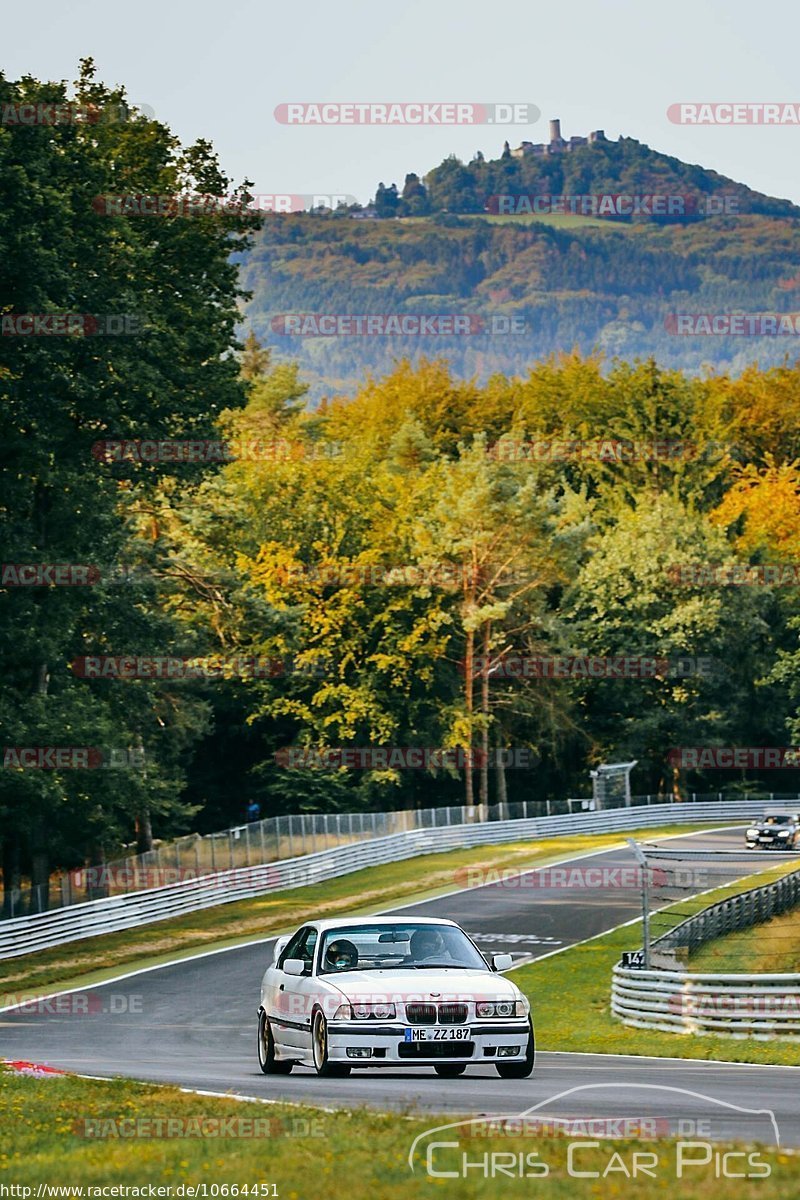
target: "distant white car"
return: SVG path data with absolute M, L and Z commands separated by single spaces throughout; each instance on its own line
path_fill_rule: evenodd
M 319 921 L 304 925 L 291 937 L 277 940 L 273 962 L 263 977 L 258 1015 L 258 1057 L 264 1074 L 288 1074 L 295 1064 L 313 1066 L 319 1076 L 348 1075 L 352 1067 L 431 1067 L 444 1078 L 461 1075 L 468 1065 L 494 1065 L 503 1078 L 525 1078 L 533 1072 L 535 1054 L 534 1033 L 529 1003 L 518 987 L 498 973 L 513 965 L 510 954 L 494 954 L 490 967 L 468 935 L 453 921 L 425 918 L 378 917 Z

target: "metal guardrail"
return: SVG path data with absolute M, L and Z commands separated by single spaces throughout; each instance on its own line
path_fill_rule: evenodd
M 800 974 L 766 974 L 757 976 L 740 974 L 689 973 L 659 969 L 646 970 L 625 968 L 617 964 L 613 970 L 611 1013 L 628 1025 L 671 1032 L 731 1036 L 800 1037 Z
M 415 830 L 362 841 L 282 861 L 219 872 L 153 889 L 91 901 L 52 911 L 6 920 L 0 924 L 0 959 L 10 958 L 83 939 L 173 917 L 223 903 L 320 882 L 369 867 L 422 855 L 485 844 L 659 826 L 673 822 L 704 822 L 718 819 L 724 812 L 724 820 L 750 819 L 761 812 L 762 800 L 724 803 L 676 803 L 523 819 L 470 823 Z
M 740 893 L 708 906 L 653 942 L 652 949 L 662 956 L 662 966 L 646 970 L 618 965 L 613 968 L 611 1013 L 628 1025 L 672 1032 L 734 1036 L 800 1037 L 800 974 L 727 974 L 687 972 L 676 960 L 673 968 L 663 963 L 663 955 L 674 955 L 681 947 L 691 951 L 716 938 L 766 921 L 800 905 L 800 870 L 771 883 Z
M 206 835 L 192 834 L 161 845 L 145 853 L 81 868 L 52 877 L 48 884 L 6 889 L 0 921 L 106 898 L 133 893 L 233 869 L 293 858 L 360 841 L 413 830 L 497 820 L 524 819 L 566 814 L 580 809 L 594 809 L 594 801 L 587 799 L 540 800 L 526 799 L 492 806 L 483 810 L 478 806 L 458 806 L 378 812 L 298 814 L 267 818 Z M 631 797 L 631 806 L 649 806 L 672 802 L 672 798 L 651 793 Z M 800 795 L 786 796 L 765 793 L 746 798 L 764 804 L 783 800 L 798 803 Z M 723 793 L 692 794 L 684 803 L 701 803 L 714 800 L 728 804 Z

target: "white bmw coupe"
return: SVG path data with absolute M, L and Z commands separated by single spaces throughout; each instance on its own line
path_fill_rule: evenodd
M 273 961 L 263 977 L 258 1015 L 258 1057 L 264 1074 L 288 1074 L 295 1065 L 313 1066 L 320 1076 L 347 1075 L 353 1067 L 431 1067 L 442 1077 L 460 1076 L 468 1065 L 494 1065 L 503 1078 L 525 1078 L 534 1067 L 534 1034 L 529 1002 L 512 982 L 498 973 L 513 965 L 510 954 L 493 955 L 490 966 L 465 932 L 452 921 L 424 918 L 376 917 L 312 922 L 301 927 L 292 937 L 277 939 Z

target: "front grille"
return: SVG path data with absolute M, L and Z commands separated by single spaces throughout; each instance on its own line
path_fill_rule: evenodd
M 465 1058 L 472 1057 L 474 1053 L 474 1042 L 469 1041 L 459 1042 L 450 1042 L 441 1041 L 429 1043 L 423 1042 L 410 1043 L 400 1042 L 398 1046 L 398 1057 L 403 1058 L 423 1059 L 442 1058 Z
M 467 1018 L 467 1005 L 459 1003 L 444 1003 L 439 1005 L 439 1019 L 441 1024 L 448 1025 L 462 1024 L 466 1022 Z
M 466 1003 L 444 1003 L 440 1004 L 412 1002 L 406 1005 L 406 1017 L 411 1025 L 431 1025 L 436 1024 L 449 1025 L 464 1024 L 467 1020 L 468 1011 Z
M 411 1024 L 422 1025 L 428 1024 L 432 1025 L 436 1023 L 437 1013 L 435 1004 L 413 1003 L 406 1004 L 406 1018 Z

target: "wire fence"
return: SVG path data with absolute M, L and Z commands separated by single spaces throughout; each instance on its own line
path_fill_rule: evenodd
M 380 812 L 298 814 L 266 818 L 207 835 L 193 834 L 160 845 L 145 853 L 92 864 L 52 876 L 47 884 L 4 888 L 2 920 L 44 912 L 92 900 L 118 896 L 199 878 L 220 872 L 298 857 L 357 842 L 403 832 L 490 821 L 515 820 L 597 810 L 593 799 L 570 798 L 561 800 L 526 799 L 482 808 L 478 806 L 456 806 Z M 686 804 L 756 798 L 766 802 L 800 800 L 800 796 L 772 794 L 748 797 L 711 793 L 692 793 L 685 799 Z M 676 797 L 650 793 L 631 797 L 631 807 L 657 805 L 674 801 Z M 603 807 L 614 808 L 627 806 L 622 798 Z
M 627 1025 L 685 1034 L 790 1039 L 800 1038 L 800 867 L 796 867 L 797 852 L 733 847 L 722 838 L 714 849 L 692 850 L 638 845 L 643 926 L 642 949 L 625 952 L 612 971 L 611 1012 Z M 751 877 L 767 874 L 768 883 Z M 717 892 L 710 904 L 707 893 Z
M 730 937 L 787 913 L 800 905 L 800 850 L 760 850 L 746 847 L 743 832 L 739 843 L 721 837 L 718 845 L 707 849 L 639 846 L 647 865 L 640 873 L 643 916 L 643 944 L 647 966 L 669 970 L 748 971 L 748 950 Z M 770 929 L 770 950 L 778 971 L 800 969 L 800 940 L 795 926 Z M 722 887 L 729 892 L 710 904 L 703 898 Z M 758 877 L 766 873 L 768 881 L 762 883 Z M 774 968 L 762 965 L 757 969 L 766 971 Z
M 751 889 L 720 901 L 685 919 L 672 930 L 658 938 L 653 947 L 658 953 L 675 954 L 676 958 L 683 952 L 688 960 L 702 947 L 712 941 L 716 942 L 730 934 L 743 931 L 782 915 L 800 905 L 800 869 L 769 884 Z M 796 955 L 800 968 L 800 947 L 797 931 L 788 931 L 778 936 L 781 947 Z M 718 944 L 717 949 L 721 954 L 725 954 L 725 947 Z

